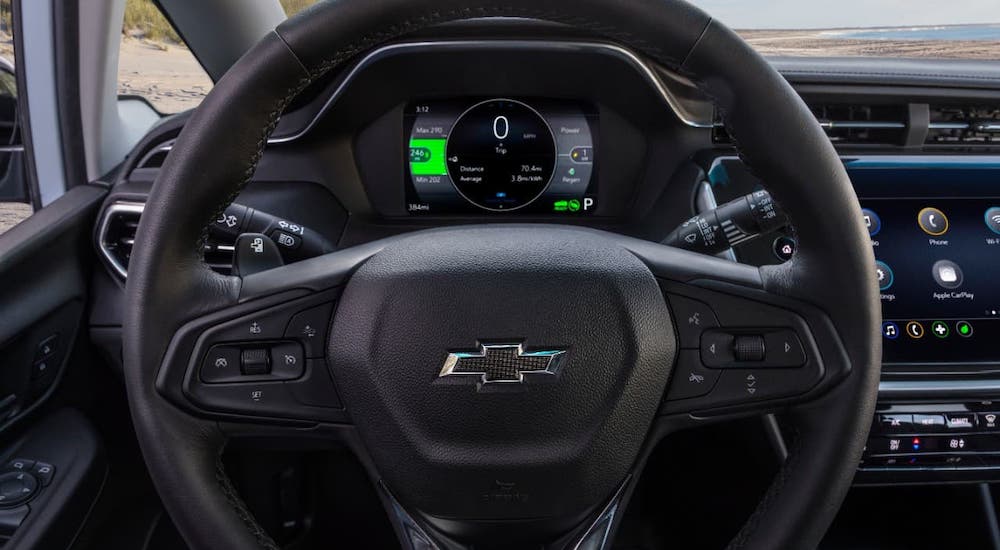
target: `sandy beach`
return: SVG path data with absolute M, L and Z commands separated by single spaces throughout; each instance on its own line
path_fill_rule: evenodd
M 946 58 L 1000 60 L 1000 42 L 980 40 L 956 41 L 930 40 L 881 40 L 837 38 L 830 33 L 849 29 L 831 29 L 827 30 L 745 30 L 737 32 L 762 54 L 769 56 L 844 57 Z
M 844 57 L 871 56 L 922 58 L 1000 59 L 1000 41 L 882 40 L 838 38 L 830 34 L 838 29 L 823 30 L 743 30 L 738 33 L 764 55 L 773 56 Z M 135 94 L 147 97 L 161 112 L 172 113 L 195 107 L 213 85 L 191 53 L 181 45 L 159 43 L 131 37 L 123 37 L 119 65 L 119 92 L 123 94 Z
M 212 82 L 190 51 L 182 46 L 148 41 L 134 38 L 124 37 L 121 44 L 118 75 L 119 87 L 119 94 L 139 95 L 145 97 L 160 111 L 166 113 L 176 113 L 195 107 L 212 87 Z

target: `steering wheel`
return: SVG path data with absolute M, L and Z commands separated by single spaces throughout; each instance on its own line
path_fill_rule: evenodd
M 676 429 L 780 410 L 792 435 L 788 458 L 749 520 L 731 543 L 732 548 L 808 548 L 818 544 L 851 484 L 873 414 L 880 368 L 880 312 L 872 251 L 856 196 L 837 154 L 806 106 L 776 71 L 733 32 L 695 7 L 678 0 L 507 0 L 499 4 L 485 0 L 343 0 L 317 5 L 280 25 L 233 66 L 187 122 L 157 178 L 139 227 L 128 276 L 124 353 L 128 399 L 145 461 L 167 510 L 191 549 L 277 547 L 240 500 L 219 460 L 226 441 L 242 437 L 345 441 L 369 470 L 404 548 L 532 547 L 605 549 L 652 446 Z M 444 21 L 485 17 L 519 17 L 551 21 L 596 31 L 691 79 L 714 100 L 739 151 L 795 223 L 800 247 L 792 260 L 780 266 L 754 268 L 597 230 L 551 225 L 481 225 L 415 232 L 365 244 L 243 278 L 216 274 L 201 259 L 207 228 L 251 178 L 271 131 L 290 100 L 318 78 L 378 44 Z M 207 381 L 203 363 L 218 368 L 265 361 L 271 370 Z

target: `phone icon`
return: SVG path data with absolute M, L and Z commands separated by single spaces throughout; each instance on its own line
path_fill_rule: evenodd
M 947 216 L 941 210 L 931 207 L 925 207 L 918 214 L 918 225 L 927 234 L 933 236 L 939 236 L 944 234 L 948 231 L 949 223 Z

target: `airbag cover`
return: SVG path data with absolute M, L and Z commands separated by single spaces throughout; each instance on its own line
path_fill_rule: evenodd
M 569 228 L 508 226 L 454 228 L 422 233 L 390 245 L 361 266 L 346 286 L 332 329 L 328 360 L 349 411 L 386 486 L 407 507 L 441 518 L 475 519 L 576 517 L 608 500 L 632 467 L 662 396 L 677 349 L 668 309 L 654 277 L 638 258 L 609 239 Z M 520 384 L 482 384 L 477 376 L 440 377 L 450 352 L 475 352 L 480 343 L 521 343 L 526 350 L 565 350 L 557 375 L 530 375 Z

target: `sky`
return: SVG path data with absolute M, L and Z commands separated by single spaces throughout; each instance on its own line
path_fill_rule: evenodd
M 987 23 L 1000 23 L 1000 0 L 688 0 L 731 27 L 747 29 L 776 28 L 821 28 L 899 26 Z

